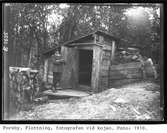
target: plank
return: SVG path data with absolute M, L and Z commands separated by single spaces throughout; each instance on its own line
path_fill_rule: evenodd
M 102 69 L 105 67 L 102 67 L 100 73 L 101 76 L 108 76 L 110 74 L 112 77 L 112 75 L 116 75 L 120 73 L 122 74 L 126 73 L 124 74 L 128 73 L 126 74 L 140 73 L 140 70 L 137 68 L 128 68 L 117 70 L 110 70 L 110 73 L 109 70 L 107 69 Z
M 51 90 L 44 91 L 43 94 L 49 96 L 47 95 L 58 97 L 82 97 L 90 95 L 90 94 L 83 91 L 79 91 L 70 89 L 65 89 L 61 90 L 57 90 L 56 92 L 52 92 Z
M 119 79 L 126 79 L 137 78 L 141 78 L 141 75 L 139 74 L 131 74 L 127 75 L 120 75 L 109 77 L 110 80 L 116 79 L 114 80 Z
M 126 69 L 118 70 L 112 71 L 114 70 L 110 71 L 110 75 L 115 75 L 120 73 L 121 74 L 127 74 L 140 73 L 140 70 L 135 68 L 130 68 L 132 69 Z
M 110 88 L 113 87 L 121 86 L 124 85 L 135 82 L 141 80 L 137 78 L 133 78 L 131 79 L 126 79 L 114 80 L 110 80 L 109 85 Z M 134 87 L 134 89 L 135 89 L 135 88 Z
M 102 56 L 102 49 L 101 48 L 96 46 L 95 48 L 94 46 L 93 53 L 93 62 L 92 66 L 93 64 L 92 69 L 92 79 L 91 80 L 92 86 L 91 86 L 93 91 L 96 92 L 98 92 L 99 80 L 100 69 Z
M 69 88 L 67 87 L 76 88 L 78 84 L 78 50 L 73 48 L 62 47 L 62 52 L 63 58 L 65 61 L 65 66 L 64 64 L 63 69 L 62 76 L 61 83 L 60 83 L 63 88 Z
M 48 59 L 45 59 L 44 64 L 44 75 L 43 79 L 46 83 L 48 76 L 47 78 L 48 74 Z
M 118 70 L 122 69 L 135 68 L 140 68 L 141 63 L 139 62 L 135 62 L 131 63 L 127 63 L 125 64 L 113 65 L 111 66 L 111 70 Z

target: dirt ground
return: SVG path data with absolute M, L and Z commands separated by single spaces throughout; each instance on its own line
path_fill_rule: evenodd
M 123 121 L 128 121 L 126 120 L 138 121 L 142 120 L 143 121 L 161 121 L 160 104 L 160 87 L 157 83 L 143 81 L 141 82 L 135 83 L 123 86 L 119 88 L 112 88 L 97 94 L 92 95 L 80 98 L 60 99 L 50 101 L 50 102 L 38 105 L 33 105 L 30 110 L 22 111 L 12 118 L 10 119 L 19 120 L 62 120 L 60 119 L 66 120 L 68 119 L 73 120 L 77 119 L 78 120 L 100 120 Z

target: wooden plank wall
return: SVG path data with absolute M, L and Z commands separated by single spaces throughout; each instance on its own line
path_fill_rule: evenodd
M 100 82 L 99 91 L 102 91 L 108 88 L 114 87 L 117 86 L 128 83 L 136 81 L 141 79 L 142 78 L 142 74 L 140 68 L 140 62 L 135 62 L 123 64 L 116 65 L 112 65 L 110 69 L 109 68 L 109 52 L 105 51 L 103 51 L 103 57 L 101 66 L 99 82 Z
M 99 91 L 99 87 L 101 86 L 99 86 L 100 78 L 99 80 L 100 72 L 101 63 L 102 55 L 102 51 L 101 47 L 97 46 L 94 46 L 93 51 L 93 56 L 92 69 L 92 73 L 91 86 L 94 93 L 95 91 L 95 93 Z
M 124 84 L 136 81 L 142 78 L 142 74 L 140 68 L 140 62 L 131 62 L 133 63 L 128 63 L 124 64 L 114 65 L 110 68 L 109 77 L 109 87 L 113 87 L 117 86 L 121 85 L 120 86 Z
M 109 50 L 103 50 L 102 53 L 102 59 L 100 64 L 101 64 L 100 70 L 99 81 L 99 91 L 103 91 L 103 90 L 108 88 L 109 73 L 110 59 L 111 55 L 111 51 Z
M 48 59 L 49 58 L 45 59 L 44 64 L 44 75 L 43 79 L 46 83 L 47 82 L 48 76 Z
M 103 49 L 102 56 L 99 79 L 99 91 L 102 91 L 108 88 L 117 86 L 118 85 L 129 83 L 135 81 L 136 81 L 142 78 L 142 74 L 140 70 L 140 62 L 135 62 L 127 63 L 123 64 L 115 65 L 110 64 L 111 58 L 111 51 L 109 50 L 104 50 Z
M 108 88 L 109 86 L 109 82 L 110 72 L 109 74 L 110 69 L 111 61 L 114 60 L 115 50 L 115 41 L 111 41 L 111 39 L 109 43 L 107 40 L 106 42 L 105 37 L 102 42 L 103 46 L 102 57 L 100 70 L 99 81 L 99 91 L 102 91 Z M 112 46 L 111 44 L 112 42 Z M 109 44 L 111 45 L 108 45 Z
M 62 52 L 61 50 L 63 58 L 65 61 L 65 63 L 62 74 L 61 83 L 60 83 L 63 88 L 70 88 L 77 89 L 78 83 L 78 50 L 74 48 L 62 47 Z

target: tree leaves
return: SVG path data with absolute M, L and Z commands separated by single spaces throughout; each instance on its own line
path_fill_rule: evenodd
M 13 3 L 11 7 L 12 7 L 11 25 L 11 30 L 15 43 L 20 45 L 18 46 L 26 51 L 29 56 L 31 47 L 36 47 L 39 56 L 44 49 L 55 46 L 58 42 L 61 46 L 61 44 L 67 41 L 83 35 L 88 34 L 93 31 L 99 29 L 103 31 L 106 31 L 123 40 L 127 40 L 131 42 L 136 45 L 140 46 L 144 48 L 146 46 L 151 47 L 148 45 L 154 46 L 154 42 L 160 41 L 160 19 L 157 13 L 158 7 L 155 5 L 145 5 L 139 7 L 143 8 L 146 6 L 149 10 L 150 14 L 152 15 L 152 19 L 149 19 L 149 15 L 148 12 L 143 12 L 143 15 L 141 15 L 139 21 L 135 21 L 135 19 L 129 18 L 126 16 L 125 11 L 130 8 L 134 7 L 133 4 L 125 5 L 115 5 L 109 4 L 99 5 L 91 4 L 93 5 L 85 4 L 67 4 L 70 6 L 67 8 L 60 8 L 58 4 L 34 3 Z M 53 21 L 47 22 L 51 17 L 53 17 Z M 55 12 L 55 16 L 50 16 L 54 14 Z

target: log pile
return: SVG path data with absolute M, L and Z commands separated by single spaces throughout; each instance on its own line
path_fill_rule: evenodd
M 32 70 L 29 68 L 11 67 L 10 66 L 9 77 L 9 81 L 10 103 L 10 107 L 12 112 L 10 113 L 14 113 L 17 112 L 21 110 L 25 107 L 25 105 L 32 102 L 33 98 L 37 95 L 39 91 L 38 78 L 38 71 L 36 70 Z

